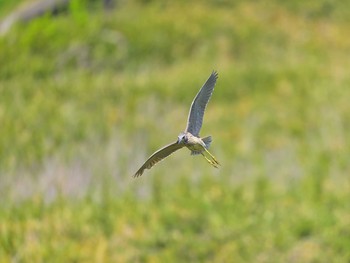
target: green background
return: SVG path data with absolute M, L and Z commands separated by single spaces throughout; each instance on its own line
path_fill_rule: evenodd
M 27 23 L 17 23 L 0 40 L 0 262 L 350 262 L 350 183 L 349 179 L 350 131 L 350 4 L 346 1 L 277 1 L 117 1 L 113 10 L 105 11 L 100 2 L 72 0 L 67 8 L 54 17 L 48 14 Z M 181 150 L 137 179 L 131 177 L 147 157 L 160 147 L 175 140 L 185 126 L 191 101 L 212 70 L 218 70 L 219 79 L 207 109 L 201 136 L 213 135 L 211 151 L 223 165 L 218 169 L 213 168 L 200 156 L 190 156 L 188 149 Z M 27 1 L 0 1 L 0 18 L 4 17 Z

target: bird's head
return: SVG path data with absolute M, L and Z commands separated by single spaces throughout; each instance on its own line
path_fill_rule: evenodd
M 178 137 L 177 143 L 179 144 L 183 143 L 187 143 L 188 139 L 185 133 L 180 133 L 180 135 Z

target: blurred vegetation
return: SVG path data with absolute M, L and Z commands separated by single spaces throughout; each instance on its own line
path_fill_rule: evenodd
M 106 11 L 95 1 L 72 0 L 67 11 L 56 16 L 46 15 L 25 24 L 18 24 L 0 40 L 0 187 L 3 201 L 0 210 L 0 262 L 117 262 L 344 262 L 350 261 L 349 206 L 350 103 L 350 76 L 349 2 L 345 1 L 190 1 L 117 1 L 115 9 Z M 213 69 L 219 70 L 219 79 L 206 113 L 202 135 L 213 135 L 212 151 L 223 165 L 219 170 L 212 169 L 201 156 L 188 158 L 189 152 L 184 149 L 136 180 L 129 178 L 147 156 L 159 147 L 172 141 L 184 127 L 191 100 Z M 0 1 L 0 16 L 4 17 L 20 1 Z

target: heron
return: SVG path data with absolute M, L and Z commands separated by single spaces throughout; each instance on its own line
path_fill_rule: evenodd
M 196 155 L 201 154 L 206 160 L 210 164 L 217 169 L 220 164 L 214 156 L 208 150 L 212 141 L 212 136 L 207 136 L 202 138 L 198 135 L 202 126 L 204 113 L 209 100 L 213 92 L 218 76 L 218 72 L 213 71 L 199 91 L 192 102 L 188 117 L 186 129 L 179 134 L 176 141 L 163 147 L 152 154 L 144 163 L 132 177 L 138 177 L 142 175 L 145 169 L 149 169 L 176 151 L 186 146 L 191 151 L 191 155 Z

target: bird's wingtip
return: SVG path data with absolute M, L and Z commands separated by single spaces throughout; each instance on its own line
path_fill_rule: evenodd
M 133 178 L 137 178 L 141 176 L 143 172 L 138 171 L 133 175 L 132 176 Z

